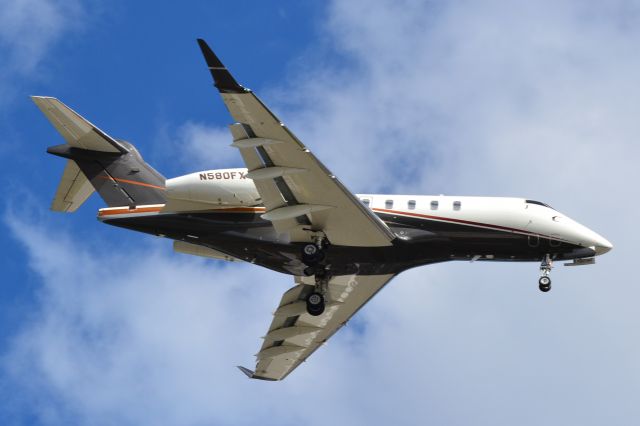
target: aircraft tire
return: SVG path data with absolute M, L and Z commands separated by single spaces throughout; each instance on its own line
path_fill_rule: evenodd
M 313 316 L 319 316 L 324 312 L 325 308 L 325 300 L 321 293 L 313 292 L 306 299 L 307 312 Z
M 305 244 L 305 246 L 303 248 L 303 253 L 309 256 L 314 256 L 319 251 L 318 247 L 314 244 Z
M 320 262 L 324 259 L 324 252 L 318 248 L 315 244 L 306 244 L 302 250 L 302 260 L 305 265 L 310 266 L 314 266 Z
M 539 287 L 540 291 L 545 292 L 546 292 L 550 291 L 551 287 L 551 280 L 548 276 L 544 276 L 539 278 Z

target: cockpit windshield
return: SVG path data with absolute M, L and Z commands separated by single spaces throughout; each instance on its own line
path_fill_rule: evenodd
M 524 201 L 528 204 L 534 204 L 538 205 L 552 209 L 553 209 L 552 207 L 544 203 L 538 201 L 532 200 L 526 200 Z

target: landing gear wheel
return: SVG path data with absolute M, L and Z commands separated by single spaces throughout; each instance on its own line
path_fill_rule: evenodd
M 548 276 L 544 276 L 539 278 L 539 287 L 540 291 L 544 292 L 548 292 L 551 288 L 551 280 Z
M 312 256 L 317 255 L 315 254 L 319 251 L 318 247 L 314 244 L 306 244 L 303 248 L 303 252 L 305 255 Z
M 553 267 L 553 262 L 552 257 L 548 254 L 546 254 L 541 261 L 540 270 L 541 275 L 539 279 L 539 287 L 540 291 L 544 292 L 548 292 L 551 288 L 551 280 L 549 275 Z
M 325 300 L 321 293 L 313 292 L 306 298 L 307 311 L 310 315 L 315 316 L 319 316 L 324 312 L 325 308 Z
M 308 266 L 313 266 L 321 262 L 324 258 L 324 253 L 319 247 L 314 244 L 305 244 L 302 250 L 302 262 Z

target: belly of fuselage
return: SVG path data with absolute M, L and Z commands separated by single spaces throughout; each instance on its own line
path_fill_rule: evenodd
M 545 254 L 551 254 L 553 258 L 559 260 L 590 256 L 590 250 L 564 242 L 530 235 L 512 230 L 478 226 L 467 224 L 377 213 L 398 236 L 392 246 L 372 248 L 333 246 L 328 249 L 326 262 L 330 265 L 335 274 L 372 274 L 395 273 L 417 266 L 453 260 L 510 261 L 540 261 Z M 134 215 L 104 219 L 104 223 L 168 238 L 207 246 L 239 259 L 257 264 L 281 272 L 299 275 L 305 267 L 299 259 L 301 243 L 289 243 L 285 235 L 278 235 L 269 221 L 262 219 L 259 214 L 250 212 L 234 213 L 219 211 L 199 213 Z

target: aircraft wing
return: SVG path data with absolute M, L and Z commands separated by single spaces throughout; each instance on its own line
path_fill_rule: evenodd
M 334 276 L 328 283 L 328 301 L 324 313 L 318 316 L 312 316 L 306 312 L 306 298 L 314 289 L 312 277 L 296 277 L 297 285 L 285 292 L 277 309 L 274 313 L 273 320 L 260 350 L 256 355 L 257 359 L 255 371 L 242 367 L 238 367 L 250 378 L 266 380 L 281 380 L 308 358 L 319 347 L 323 344 L 336 332 L 387 283 L 393 278 L 394 274 L 384 275 L 354 275 Z
M 354 196 L 286 127 L 251 91 L 241 86 L 237 82 L 204 41 L 199 39 L 199 44 L 213 78 L 225 104 L 236 123 L 230 126 L 234 141 L 232 146 L 238 148 L 249 171 L 248 175 L 254 182 L 266 208 L 263 218 L 271 221 L 279 233 L 288 234 L 291 242 L 305 242 L 311 239 L 310 231 L 322 231 L 333 245 L 377 247 L 390 245 L 395 236 L 383 222 Z

